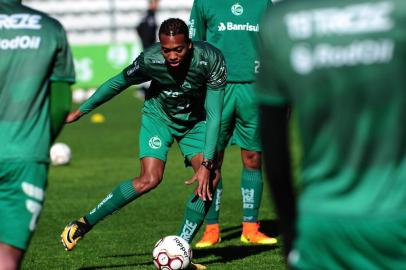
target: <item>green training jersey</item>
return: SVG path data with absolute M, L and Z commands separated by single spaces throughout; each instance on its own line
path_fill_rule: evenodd
M 238 1 L 234 0 L 195 0 L 192 9 L 189 23 L 190 37 L 195 40 L 206 40 L 222 51 L 226 60 L 228 72 L 227 82 L 253 82 L 261 64 L 257 55 L 257 50 L 258 34 L 260 30 L 260 22 L 267 8 L 271 4 L 271 0 L 258 0 L 254 2 L 247 0 Z
M 146 93 L 143 112 L 160 120 L 177 131 L 176 136 L 183 136 L 200 121 L 206 121 L 205 147 L 203 153 L 204 157 L 210 159 L 214 157 L 219 132 L 222 107 L 227 74 L 224 58 L 220 51 L 206 42 L 198 41 L 193 43 L 193 47 L 179 68 L 173 69 L 168 67 L 161 52 L 161 44 L 157 43 L 148 48 L 135 59 L 133 63 L 126 68 L 119 74 L 102 84 L 97 90 L 80 108 L 80 112 L 87 113 L 112 98 L 131 85 L 151 80 L 151 84 Z
M 179 71 L 172 72 L 168 69 L 161 51 L 160 43 L 157 43 L 146 50 L 128 67 L 124 70 L 124 74 L 127 81 L 136 84 L 151 80 L 151 84 L 146 93 L 143 111 L 150 114 L 153 114 L 165 120 L 172 126 L 180 130 L 184 129 L 188 129 L 198 121 L 206 120 L 206 112 L 204 105 L 207 90 L 223 91 L 225 87 L 227 74 L 224 58 L 221 52 L 216 48 L 205 42 L 193 42 L 193 48 L 189 56 L 185 61 L 190 62 L 187 66 L 187 71 L 183 72 Z
M 260 75 L 258 92 L 260 102 L 273 105 L 291 104 L 297 113 L 304 153 L 301 171 L 303 190 L 300 199 L 300 210 L 304 213 L 315 212 L 340 215 L 399 215 L 401 209 L 406 210 L 406 127 L 402 126 L 406 118 L 406 78 L 404 74 L 406 67 L 406 0 L 364 0 L 360 1 L 348 0 L 337 1 L 319 0 L 281 1 L 270 9 L 262 26 L 264 30 L 261 34 L 264 50 L 262 56 L 263 69 Z
M 30 160 L 47 161 L 50 142 L 49 91 L 50 80 L 75 82 L 72 56 L 69 49 L 65 32 L 61 24 L 45 14 L 19 4 L 20 1 L 0 0 L 0 138 L 1 142 L 0 151 L 0 161 L 21 159 Z

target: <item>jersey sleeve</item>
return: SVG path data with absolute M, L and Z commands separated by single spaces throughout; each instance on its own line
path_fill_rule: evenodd
M 57 48 L 54 65 L 51 72 L 51 78 L 50 76 L 51 81 L 63 81 L 67 82 L 71 84 L 75 83 L 75 75 L 73 59 L 70 47 L 67 38 L 66 33 L 62 25 L 58 22 L 58 30 Z
M 132 64 L 131 64 L 123 70 L 123 74 L 126 81 L 132 84 L 138 84 L 151 80 L 150 74 L 149 76 L 148 73 L 145 63 L 145 59 L 144 61 L 145 54 L 142 52 L 133 62 Z
M 218 139 L 220 128 L 222 110 L 224 97 L 224 91 L 220 91 L 208 90 L 205 102 L 206 116 L 206 131 L 205 144 L 203 156 L 208 159 L 213 159 L 215 155 L 216 147 Z
M 208 51 L 211 55 L 210 60 L 211 65 L 209 66 L 210 70 L 207 85 L 207 93 L 205 102 L 206 116 L 206 135 L 204 153 L 203 152 L 204 158 L 213 159 L 216 149 L 220 128 L 222 110 L 224 98 L 224 92 L 226 84 L 227 72 L 224 58 L 222 54 L 219 50 Z
M 223 54 L 218 50 L 213 47 L 214 50 L 210 52 L 210 56 L 209 57 L 210 61 L 208 78 L 207 82 L 207 86 L 208 90 L 224 90 L 226 85 L 227 76 L 227 72 L 225 60 Z
M 193 4 L 190 16 L 189 23 L 189 35 L 191 39 L 196 40 L 206 40 L 206 20 L 204 15 L 203 2 L 204 1 L 199 0 L 195 0 Z

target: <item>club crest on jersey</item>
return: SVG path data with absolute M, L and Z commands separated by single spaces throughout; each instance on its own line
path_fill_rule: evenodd
M 187 90 L 191 89 L 192 87 L 190 83 L 186 81 L 185 80 L 181 87 Z
M 234 15 L 239 16 L 243 14 L 243 7 L 238 3 L 237 3 L 233 5 L 232 4 L 231 11 Z
M 149 147 L 153 149 L 159 149 L 161 147 L 162 143 L 161 139 L 157 136 L 154 136 L 150 138 L 149 143 Z

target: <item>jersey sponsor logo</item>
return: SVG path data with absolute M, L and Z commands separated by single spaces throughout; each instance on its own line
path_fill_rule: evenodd
M 193 19 L 192 18 L 189 22 L 189 37 L 192 38 L 196 35 L 195 20 Z
M 0 29 L 28 29 L 37 30 L 42 28 L 40 21 L 43 18 L 39 15 L 27 14 L 22 13 L 20 14 L 14 14 L 10 15 L 6 14 L 0 14 Z
M 315 36 L 340 35 L 345 35 L 369 33 L 383 32 L 391 30 L 395 24 L 390 16 L 394 10 L 394 6 L 392 2 L 386 1 L 384 2 L 357 4 L 348 6 L 341 8 L 327 8 L 296 12 L 289 13 L 285 16 L 284 20 L 287 27 L 288 34 L 291 39 L 306 39 Z
M 158 149 L 162 146 L 162 142 L 160 138 L 158 136 L 154 136 L 150 138 L 148 144 L 149 142 L 149 147 L 153 149 Z
M 375 40 L 360 40 L 354 41 L 348 45 L 341 46 L 328 44 L 326 43 L 318 44 L 313 48 L 306 44 L 299 44 L 293 47 L 290 57 L 291 65 L 295 72 L 302 75 L 306 75 L 317 69 L 328 68 L 336 68 L 348 66 L 382 64 L 390 62 L 393 58 L 395 45 L 393 41 L 389 39 Z
M 239 16 L 243 14 L 243 7 L 238 3 L 237 3 L 233 5 L 232 4 L 231 11 L 234 15 Z
M 259 32 L 259 24 L 253 25 L 248 22 L 244 24 L 238 24 L 231 22 L 220 22 L 218 26 L 218 32 L 229 31 L 242 31 L 255 32 Z
M 139 66 L 138 59 L 135 59 L 133 62 L 132 67 L 128 68 L 126 72 L 127 75 L 130 76 L 134 74 L 138 69 L 139 71 Z
M 190 241 L 191 237 L 196 229 L 197 228 L 197 224 L 188 220 L 186 220 L 183 228 L 180 237 L 187 241 Z
M 163 60 L 158 60 L 154 59 L 150 61 L 154 64 L 161 64 L 159 65 L 165 64 L 165 61 Z
M 22 50 L 29 49 L 38 49 L 40 45 L 41 41 L 41 37 L 37 36 L 29 36 L 25 35 L 23 36 L 16 36 L 15 38 L 9 39 L 1 39 L 0 37 L 0 50 L 15 50 L 24 49 Z

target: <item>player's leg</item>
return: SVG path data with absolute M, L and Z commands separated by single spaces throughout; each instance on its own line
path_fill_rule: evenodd
M 178 235 L 190 243 L 193 239 L 196 234 L 203 223 L 205 217 L 212 202 L 213 201 L 208 200 L 204 201 L 196 194 L 196 190 L 195 190 L 188 199 L 186 205 L 186 207 L 183 222 L 178 233 Z M 203 154 L 198 154 L 191 159 L 191 163 L 195 173 L 199 169 L 203 160 Z M 213 189 L 217 186 L 219 177 L 217 169 L 211 177 L 212 185 Z
M 243 231 L 241 237 L 241 241 L 245 243 L 266 244 L 274 244 L 277 242 L 275 238 L 269 237 L 259 231 L 258 218 L 259 210 L 261 202 L 263 189 L 263 183 L 261 165 L 261 151 L 259 133 L 259 116 L 254 97 L 254 85 L 249 83 L 244 84 L 235 84 L 237 99 L 236 121 L 235 130 L 233 136 L 233 142 L 241 147 L 241 153 L 243 166 L 240 181 L 242 198 L 243 218 Z
M 193 238 L 202 224 L 212 201 L 208 200 L 204 201 L 196 195 L 196 191 L 195 189 L 188 200 L 187 200 L 185 213 L 183 222 L 178 233 L 178 235 L 185 239 L 186 241 L 191 242 Z M 178 140 L 179 147 L 184 156 L 187 165 L 191 165 L 195 173 L 199 169 L 203 160 L 203 156 L 202 153 L 204 148 L 206 128 L 205 122 L 201 121 L 192 128 L 188 133 Z M 213 174 L 211 178 L 213 188 L 215 188 L 218 182 L 218 170 Z
M 213 196 L 213 200 L 205 218 L 206 226 L 202 238 L 195 244 L 196 248 L 202 248 L 209 247 L 215 245 L 221 241 L 219 221 L 219 217 L 221 202 L 221 198 L 223 190 L 223 183 L 221 175 L 221 166 L 223 161 L 224 155 L 224 150 L 218 153 L 218 164 L 219 178 L 218 183 L 214 191 Z
M 45 188 L 47 180 L 48 169 L 48 165 L 44 163 L 30 162 L 11 162 L 9 163 L 0 163 L 0 218 L 2 222 L 0 222 L 0 269 L 18 269 L 22 259 L 24 252 L 28 247 L 32 235 L 36 227 L 37 221 L 41 211 L 45 196 Z
M 14 270 L 19 269 L 19 267 L 23 253 L 21 250 L 6 244 L 0 242 L 0 270 Z
M 235 111 L 236 101 L 234 93 L 233 95 L 234 88 L 229 83 L 226 87 L 223 108 L 221 122 L 220 134 L 218 142 L 218 160 L 220 176 L 218 185 L 213 195 L 213 202 L 205 218 L 206 227 L 202 237 L 196 244 L 196 248 L 201 248 L 213 246 L 221 241 L 220 232 L 219 219 L 221 203 L 221 198 L 223 191 L 223 183 L 221 173 L 221 168 L 224 157 L 224 151 L 230 140 L 235 126 Z
M 61 235 L 61 240 L 67 251 L 72 250 L 76 245 L 79 240 L 99 222 L 105 218 L 159 185 L 162 180 L 167 153 L 173 140 L 168 127 L 159 120 L 143 115 L 139 141 L 140 145 L 140 154 L 141 162 L 140 175 L 132 179 L 122 181 L 98 204 L 89 212 L 85 215 L 77 220 L 70 222 L 65 228 Z
M 162 179 L 165 164 L 164 161 L 154 158 L 146 157 L 141 160 L 141 175 L 129 180 L 125 180 L 120 183 L 101 201 L 89 212 L 79 219 L 71 222 L 67 225 L 61 235 L 61 240 L 67 251 L 72 250 L 83 236 L 92 229 L 92 227 L 110 215 L 114 213 L 139 197 L 158 186 Z

